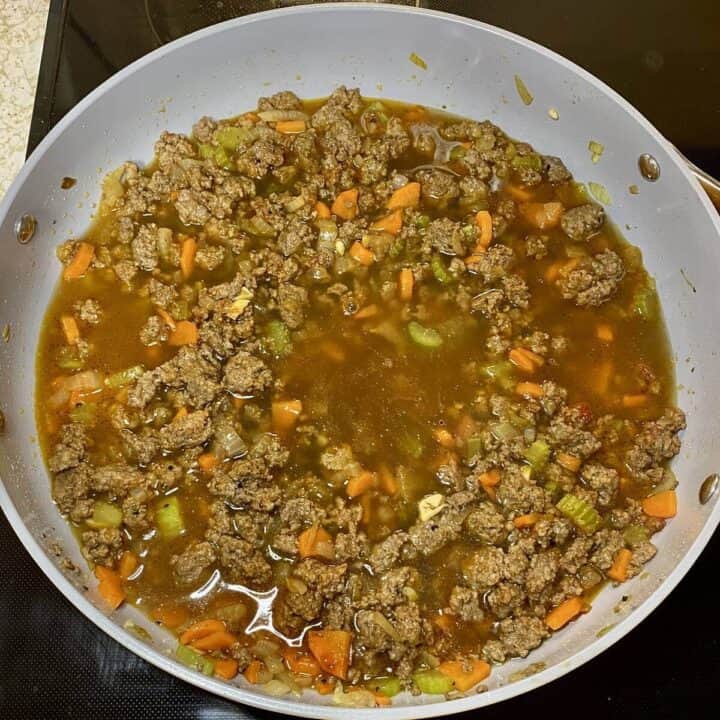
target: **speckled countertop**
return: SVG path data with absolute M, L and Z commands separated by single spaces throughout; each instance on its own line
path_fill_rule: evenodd
M 50 0 L 0 0 L 0 146 L 3 150 L 0 165 L 0 199 L 24 162 L 45 29 Z

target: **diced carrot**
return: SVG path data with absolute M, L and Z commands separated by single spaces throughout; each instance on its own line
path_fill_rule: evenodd
M 216 619 L 205 619 L 195 623 L 188 628 L 181 634 L 179 639 L 182 644 L 188 644 L 200 639 L 219 632 L 224 632 L 226 629 L 225 623 Z
M 188 279 L 191 275 L 194 267 L 197 248 L 197 242 L 195 238 L 190 236 L 182 236 L 182 242 L 180 258 L 180 267 L 182 272 L 183 278 Z
M 531 190 L 518 186 L 512 185 L 505 185 L 504 189 L 511 195 L 514 199 L 522 202 L 531 200 L 534 194 Z
M 170 329 L 172 331 L 176 330 L 177 324 L 173 317 L 164 309 L 160 307 L 156 307 L 155 311 L 156 313 Z
M 252 660 L 243 673 L 244 677 L 252 684 L 258 684 L 265 670 L 265 666 L 263 662 L 259 660 Z
M 214 674 L 224 680 L 232 680 L 238 673 L 238 661 L 233 658 L 221 658 L 214 661 Z
M 331 212 L 329 207 L 325 203 L 321 201 L 317 201 L 315 205 L 315 209 L 318 219 L 329 219 L 331 216 Z
M 363 246 L 359 241 L 354 242 L 349 251 L 351 257 L 364 266 L 370 266 L 375 260 L 374 254 L 368 249 Z
M 343 363 L 346 359 L 346 355 L 342 346 L 334 340 L 326 339 L 320 343 L 319 348 L 331 361 L 338 363 Z
M 122 579 L 117 572 L 107 567 L 100 565 L 95 565 L 95 575 L 99 581 L 98 590 L 104 601 L 114 610 L 124 602 L 126 595 L 122 585 Z
M 555 459 L 560 465 L 571 472 L 577 472 L 581 465 L 582 460 L 578 457 L 567 453 L 558 452 Z
M 371 230 L 386 232 L 393 235 L 399 234 L 402 228 L 403 221 L 402 210 L 398 208 L 386 216 L 375 221 L 371 226 Z
M 379 473 L 378 471 L 380 488 L 388 495 L 392 496 L 396 494 L 399 488 L 397 481 L 386 464 L 382 464 L 379 468 Z
M 622 396 L 622 403 L 623 407 L 628 408 L 634 408 L 641 407 L 647 403 L 650 397 L 646 394 L 626 394 Z
M 336 198 L 332 206 L 332 212 L 344 220 L 351 220 L 356 217 L 358 210 L 358 190 L 355 188 L 341 192 Z
M 64 269 L 63 276 L 63 280 L 72 280 L 81 278 L 87 271 L 95 255 L 95 249 L 93 245 L 85 242 L 80 242 L 74 255 L 71 261 Z
M 624 582 L 627 578 L 629 565 L 632 559 L 632 552 L 626 548 L 622 548 L 617 553 L 610 568 L 607 573 L 609 578 L 617 582 Z
M 558 630 L 582 613 L 585 609 L 585 605 L 583 601 L 580 597 L 574 597 L 566 600 L 547 614 L 545 621 L 546 625 L 553 630 Z
M 197 326 L 192 321 L 182 320 L 177 322 L 175 330 L 172 331 L 168 338 L 168 343 L 172 346 L 193 345 L 198 343 L 198 331 Z
M 452 434 L 445 428 L 435 428 L 432 432 L 433 437 L 436 441 L 439 444 L 443 447 L 450 449 L 455 447 L 455 440 Z
M 247 401 L 245 398 L 242 398 L 233 396 L 232 398 L 232 402 L 233 406 L 237 409 L 242 409 L 245 405 Z
M 237 642 L 237 637 L 233 634 L 224 630 L 211 633 L 195 640 L 191 644 L 193 648 L 201 651 L 206 652 L 228 649 Z
M 478 244 L 482 247 L 487 248 L 492 241 L 493 229 L 491 214 L 486 210 L 481 210 L 476 215 L 476 224 L 478 228 Z
M 414 286 L 414 276 L 412 270 L 409 268 L 404 268 L 399 272 L 398 286 L 400 299 L 405 302 L 408 302 L 412 299 Z
M 486 250 L 486 249 L 481 246 L 476 246 L 473 252 L 463 260 L 464 264 L 469 267 L 470 272 L 476 272 L 471 266 L 480 263 Z
M 426 108 L 422 106 L 417 105 L 408 109 L 405 113 L 403 117 L 406 122 L 419 122 L 427 119 L 429 114 Z
M 668 519 L 674 517 L 677 511 L 677 498 L 674 490 L 665 490 L 645 498 L 641 502 L 644 513 L 653 517 Z
M 123 580 L 127 580 L 137 569 L 139 565 L 139 559 L 137 555 L 130 551 L 125 551 L 121 557 L 118 564 L 118 573 Z
M 534 359 L 535 354 L 522 348 L 518 347 L 519 348 L 513 348 L 509 353 L 509 361 L 522 370 L 529 373 L 533 373 L 539 365 Z
M 614 364 L 612 360 L 606 359 L 598 364 L 596 367 L 594 379 L 592 385 L 596 393 L 603 396 L 608 390 L 614 369 Z
M 454 616 L 447 613 L 444 613 L 433 616 L 432 623 L 436 625 L 440 630 L 446 633 L 450 631 L 455 624 Z
M 303 132 L 306 130 L 306 125 L 305 121 L 301 119 L 293 120 L 278 121 L 275 126 L 275 129 L 279 132 L 285 134 L 295 134 Z
M 60 319 L 62 330 L 68 345 L 76 345 L 80 338 L 80 331 L 77 323 L 74 317 L 70 315 L 62 315 Z
M 458 439 L 462 441 L 465 441 L 475 433 L 476 429 L 476 424 L 472 417 L 468 414 L 463 414 L 460 418 L 457 425 L 455 434 Z
M 375 692 L 373 693 L 375 700 L 375 707 L 387 707 L 392 705 L 392 699 L 389 697 L 379 692 Z
M 499 484 L 501 477 L 500 472 L 496 469 L 492 469 L 482 473 L 478 477 L 478 483 L 484 488 L 492 488 Z
M 289 669 L 294 673 L 302 675 L 308 675 L 314 677 L 320 674 L 320 666 L 313 656 L 299 648 L 285 646 L 282 651 L 281 654 Z
M 342 630 L 331 630 L 309 630 L 308 635 L 308 644 L 310 651 L 324 671 L 343 680 L 347 679 L 347 674 L 350 663 L 350 655 L 352 636 L 350 632 Z
M 206 452 L 198 456 L 198 463 L 203 472 L 208 473 L 212 471 L 219 463 L 219 459 L 214 453 L 210 452 Z
M 367 319 L 373 317 L 377 315 L 379 311 L 379 307 L 375 304 L 370 304 L 359 310 L 354 316 L 355 319 Z
M 608 343 L 612 342 L 614 339 L 614 333 L 612 328 L 609 324 L 603 323 L 599 323 L 596 328 L 596 334 L 597 338 L 603 342 Z
M 563 265 L 563 263 L 559 261 L 556 261 L 549 266 L 546 270 L 543 277 L 548 282 L 555 282 L 559 276 L 560 271 Z
M 452 679 L 456 690 L 462 692 L 466 692 L 490 675 L 491 670 L 490 666 L 487 662 L 477 659 L 473 659 L 465 661 L 446 661 L 439 664 L 438 670 L 444 675 Z
M 372 515 L 372 496 L 368 493 L 364 493 L 359 499 L 362 510 L 361 521 L 364 525 L 369 525 Z
M 349 498 L 356 498 L 374 487 L 376 479 L 374 473 L 367 471 L 363 471 L 356 477 L 349 480 L 346 486 L 346 493 Z
M 172 422 L 175 422 L 185 417 L 189 414 L 187 408 L 185 407 L 180 407 L 172 419 Z
M 540 519 L 540 515 L 537 513 L 531 513 L 527 514 L 521 515 L 513 519 L 513 524 L 517 529 L 521 529 L 531 527 Z
M 421 187 L 419 182 L 410 182 L 402 187 L 394 191 L 387 203 L 387 208 L 392 210 L 415 207 L 419 204 Z
M 542 230 L 549 229 L 555 227 L 559 224 L 561 218 L 564 210 L 562 203 L 558 202 L 549 202 L 545 203 L 533 202 L 526 202 L 519 205 L 520 212 L 529 223 Z
M 250 111 L 243 114 L 240 119 L 253 123 L 257 123 L 260 119 L 259 115 L 254 112 Z
M 189 613 L 186 608 L 179 606 L 172 606 L 162 607 L 162 606 L 154 609 L 151 614 L 154 619 L 170 629 L 174 629 L 182 625 L 187 621 Z
M 333 538 L 323 527 L 316 523 L 301 533 L 298 538 L 298 553 L 301 559 L 309 557 L 319 557 L 327 559 L 334 559 L 334 547 Z
M 540 384 L 531 382 L 519 382 L 515 388 L 515 392 L 520 395 L 536 398 L 541 398 L 544 393 L 542 386 Z
M 293 430 L 303 410 L 303 405 L 301 400 L 297 399 L 291 400 L 280 400 L 272 402 L 272 426 L 275 431 L 281 434 L 285 434 Z
M 326 695 L 330 694 L 334 691 L 336 684 L 336 680 L 333 678 L 325 678 L 319 677 L 315 679 L 313 685 L 314 689 L 321 695 Z

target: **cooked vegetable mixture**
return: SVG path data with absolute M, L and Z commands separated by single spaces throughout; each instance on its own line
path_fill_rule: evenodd
M 509 137 L 491 123 L 457 119 L 420 107 L 367 99 L 341 86 L 325 101 L 302 102 L 290 91 L 259 99 L 257 110 L 224 121 L 201 118 L 189 136 L 164 132 L 149 167 L 128 163 L 107 178 L 96 221 L 85 237 L 60 246 L 63 280 L 46 317 L 38 369 L 38 415 L 56 503 L 73 525 L 109 606 L 133 603 L 178 635 L 177 659 L 202 672 L 230 680 L 238 674 L 276 695 L 311 688 L 349 706 L 387 705 L 401 691 L 452 696 L 472 690 L 489 676 L 492 665 L 526 654 L 586 611 L 604 582 L 623 583 L 639 573 L 657 551 L 651 539 L 676 512 L 675 480 L 666 463 L 679 452 L 684 415 L 673 406 L 673 369 L 657 296 L 637 249 L 625 243 L 561 162 Z

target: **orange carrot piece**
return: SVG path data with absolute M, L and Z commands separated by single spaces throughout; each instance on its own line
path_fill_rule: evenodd
M 331 361 L 338 363 L 343 363 L 346 359 L 346 355 L 342 346 L 333 340 L 326 339 L 320 343 L 319 348 Z
M 63 276 L 63 280 L 72 280 L 81 278 L 86 273 L 95 255 L 95 249 L 93 245 L 85 242 L 80 242 L 74 255 L 71 261 L 64 269 Z
M 137 555 L 130 551 L 125 551 L 121 557 L 118 564 L 118 573 L 123 580 L 127 580 L 137 569 L 139 566 L 139 559 Z
M 394 191 L 387 203 L 387 208 L 391 210 L 415 207 L 419 204 L 421 187 L 419 182 L 411 182 Z
M 219 463 L 219 459 L 214 453 L 210 452 L 206 452 L 198 456 L 198 463 L 203 472 L 208 473 L 212 471 Z
M 295 426 L 303 409 L 302 401 L 298 399 L 292 400 L 283 400 L 273 401 L 272 406 L 272 426 L 275 431 L 282 434 L 290 432 Z
M 617 553 L 610 568 L 607 573 L 609 578 L 617 582 L 622 582 L 627 581 L 629 565 L 632 559 L 632 552 L 626 548 L 622 548 Z
M 315 677 L 320 674 L 320 666 L 313 656 L 299 648 L 285 646 L 282 651 L 281 654 L 288 667 L 293 673 Z
M 233 658 L 221 658 L 216 660 L 215 659 L 214 670 L 214 674 L 224 680 L 232 680 L 238 673 L 238 661 Z
M 215 619 L 207 619 L 196 622 L 188 628 L 181 634 L 179 639 L 182 644 L 188 644 L 200 639 L 208 636 L 214 633 L 223 632 L 226 630 L 225 622 Z
M 176 328 L 171 333 L 168 338 L 168 343 L 172 346 L 193 345 L 198 343 L 198 329 L 194 322 L 184 320 L 176 322 Z
M 396 209 L 388 215 L 373 222 L 371 226 L 371 230 L 386 232 L 393 235 L 399 234 L 402 228 L 403 221 L 402 210 L 400 209 Z
M 556 455 L 556 462 L 569 471 L 574 473 L 578 471 L 581 465 L 582 460 L 578 457 L 567 453 L 559 452 Z
M 643 510 L 648 516 L 666 519 L 674 517 L 677 512 L 677 498 L 674 490 L 666 490 L 644 498 L 641 502 Z
M 646 394 L 626 394 L 622 396 L 622 403 L 623 407 L 628 408 L 634 408 L 641 407 L 647 403 L 650 397 Z
M 536 365 L 529 356 L 522 352 L 521 348 L 515 348 L 510 351 L 509 356 L 510 362 L 525 372 L 532 373 L 536 370 Z
M 398 286 L 400 299 L 405 302 L 408 302 L 412 299 L 414 286 L 414 276 L 412 270 L 409 268 L 404 268 L 399 272 Z
M 362 509 L 361 522 L 365 525 L 369 525 L 372 515 L 372 497 L 370 493 L 366 493 L 360 496 L 359 501 Z
M 468 414 L 463 414 L 460 418 L 457 425 L 455 434 L 461 441 L 465 441 L 475 433 L 476 428 L 476 424 L 472 417 Z
M 374 304 L 370 304 L 361 309 L 356 313 L 355 312 L 354 318 L 359 319 L 367 319 L 373 317 L 378 314 L 379 310 L 378 306 Z
M 504 188 L 514 199 L 522 202 L 531 200 L 534 194 L 531 190 L 514 185 L 507 184 Z
M 471 266 L 480 262 L 482 258 L 484 252 L 486 252 L 486 249 L 479 245 L 477 245 L 472 254 L 466 257 L 463 261 L 467 266 Z M 471 272 L 475 271 L 470 267 Z
M 543 276 L 546 282 L 555 282 L 559 276 L 560 271 L 563 265 L 563 262 L 556 261 L 549 266 L 546 270 Z
M 477 659 L 473 659 L 466 661 L 444 661 L 438 666 L 438 670 L 444 675 L 452 679 L 456 690 L 462 692 L 466 692 L 490 675 L 491 670 L 490 666 L 487 662 Z M 466 669 L 466 663 L 470 665 L 470 669 Z
M 330 694 L 334 691 L 336 684 L 335 678 L 323 678 L 319 677 L 315 679 L 313 685 L 314 689 L 321 695 L 326 695 Z
M 117 572 L 107 567 L 100 565 L 96 565 L 94 573 L 99 581 L 98 590 L 104 601 L 114 610 L 124 602 L 126 595 L 122 585 L 122 579 Z
M 72 345 L 76 345 L 80 338 L 80 331 L 77 323 L 74 317 L 70 315 L 62 315 L 60 319 L 61 327 L 67 344 Z
M 183 278 L 187 279 L 191 276 L 195 262 L 195 257 L 197 250 L 197 243 L 196 239 L 190 236 L 182 236 L 182 242 L 180 258 L 180 266 Z
M 494 487 L 499 484 L 501 477 L 500 472 L 496 469 L 492 469 L 480 474 L 478 477 L 478 483 L 485 489 Z
M 476 223 L 479 232 L 478 239 L 478 244 L 482 247 L 487 248 L 492 241 L 493 230 L 491 214 L 486 210 L 481 210 L 476 215 Z
M 396 494 L 399 489 L 397 481 L 386 464 L 382 464 L 379 469 L 379 480 L 380 488 L 388 495 L 392 496 Z
M 206 652 L 228 649 L 237 642 L 237 637 L 233 634 L 224 630 L 211 633 L 195 640 L 191 644 L 193 648 L 201 651 Z
M 325 203 L 321 201 L 317 201 L 315 205 L 315 209 L 318 219 L 329 219 L 331 216 L 331 212 L 329 207 Z
M 343 680 L 347 679 L 347 674 L 350 663 L 350 655 L 352 636 L 350 632 L 342 630 L 309 630 L 308 635 L 308 644 L 310 651 L 324 671 Z
M 356 217 L 358 210 L 358 190 L 355 188 L 341 192 L 336 198 L 332 206 L 332 212 L 339 217 L 345 220 L 351 220 Z
M 585 609 L 585 605 L 583 601 L 580 597 L 574 597 L 566 600 L 547 614 L 545 621 L 546 625 L 554 631 L 558 630 L 582 613 Z
M 309 557 L 321 557 L 327 559 L 334 559 L 334 545 L 332 536 L 321 526 L 316 523 L 301 533 L 298 538 L 298 553 L 301 559 Z
M 173 418 L 172 421 L 173 422 L 177 421 L 185 417 L 189 414 L 187 408 L 185 407 L 181 407 L 176 413 Z
M 306 130 L 306 122 L 300 118 L 296 120 L 277 121 L 274 128 L 279 132 L 285 134 L 295 134 L 303 132 Z
M 176 321 L 172 317 L 166 310 L 160 307 L 156 307 L 156 313 L 170 329 L 172 331 L 176 330 L 177 325 Z
M 594 382 L 592 384 L 596 393 L 603 396 L 608 390 L 613 373 L 614 367 L 614 363 L 608 359 L 601 362 L 597 367 L 595 374 Z
M 599 323 L 596 328 L 596 337 L 603 342 L 608 343 L 613 342 L 614 338 L 614 333 L 612 328 L 609 324 L 603 323 Z
M 528 513 L 517 517 L 513 519 L 513 524 L 515 528 L 520 529 L 531 527 L 540 519 L 540 514 L 536 513 Z
M 389 697 L 379 692 L 375 692 L 373 693 L 375 700 L 375 707 L 387 707 L 392 705 L 392 699 Z
M 260 119 L 259 115 L 254 112 L 250 111 L 243 114 L 240 119 L 253 123 L 257 123 Z
M 450 631 L 455 624 L 454 617 L 448 613 L 444 613 L 433 616 L 432 623 L 436 625 L 440 630 L 446 633 Z
M 261 676 L 264 672 L 265 666 L 263 662 L 259 660 L 252 660 L 243 673 L 244 677 L 252 684 L 258 684 L 260 680 Z
M 452 434 L 445 428 L 435 428 L 432 432 L 433 437 L 440 446 L 450 449 L 455 447 L 455 440 Z
M 527 221 L 536 227 L 542 230 L 556 227 L 559 223 L 565 207 L 559 202 L 549 202 L 545 203 L 535 202 L 526 202 L 519 205 L 520 212 Z
M 350 256 L 364 266 L 370 266 L 375 260 L 374 254 L 368 249 L 363 246 L 359 241 L 354 242 L 349 251 Z
M 363 471 L 356 477 L 349 480 L 346 486 L 346 493 L 349 498 L 354 498 L 363 494 L 375 486 L 375 475 L 371 472 L 367 471 Z
M 159 607 L 154 609 L 151 614 L 154 619 L 170 629 L 174 629 L 184 624 L 188 618 L 188 611 L 182 606 L 174 607 Z
M 520 395 L 536 398 L 541 398 L 544 393 L 542 386 L 540 384 L 531 382 L 519 382 L 515 388 L 515 392 Z

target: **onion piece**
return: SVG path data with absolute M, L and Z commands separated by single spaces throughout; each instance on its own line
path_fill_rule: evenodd
M 280 110 L 275 109 L 271 110 L 263 111 L 257 113 L 258 117 L 265 122 L 274 122 L 292 120 L 307 120 L 309 116 L 305 113 L 297 110 Z

